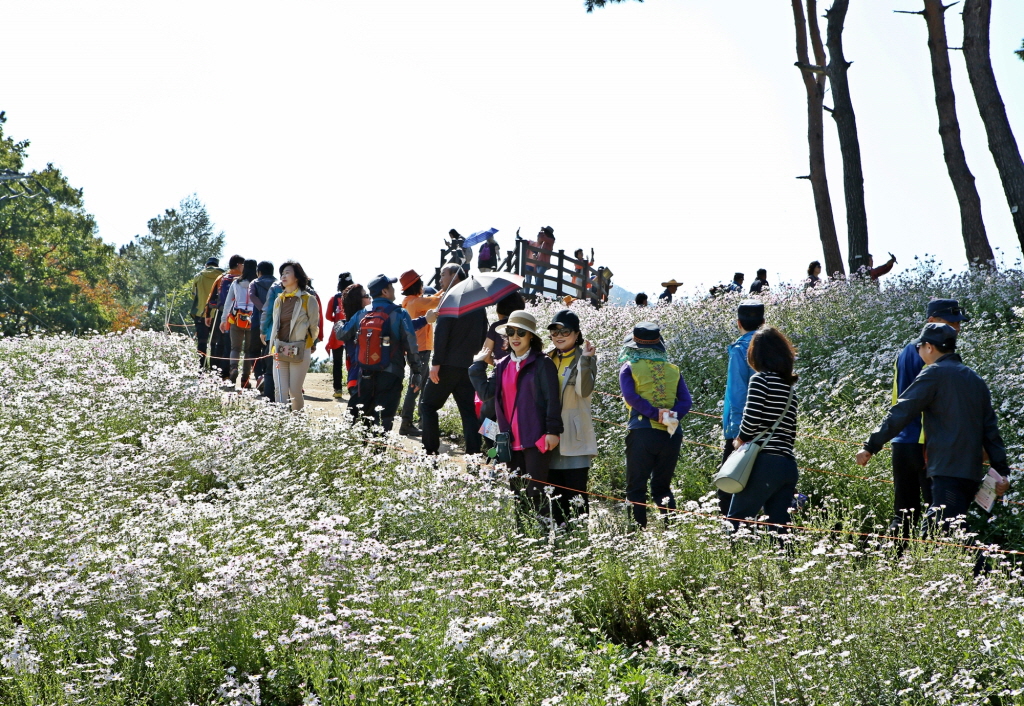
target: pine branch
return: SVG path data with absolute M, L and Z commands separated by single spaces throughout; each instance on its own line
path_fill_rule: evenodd
M 587 13 L 591 13 L 596 8 L 602 8 L 607 4 L 615 4 L 625 2 L 628 0 L 584 0 L 584 6 Z M 635 0 L 641 4 L 644 0 Z

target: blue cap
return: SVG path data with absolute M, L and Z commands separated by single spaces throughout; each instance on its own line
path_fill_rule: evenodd
M 929 343 L 935 345 L 955 346 L 957 335 L 956 330 L 947 324 L 933 323 L 925 324 L 919 337 L 914 343 L 919 346 L 925 343 Z
M 397 282 L 397 278 L 390 278 L 383 274 L 380 274 L 369 283 L 368 288 L 371 297 L 378 297 L 389 284 L 393 284 Z
M 957 299 L 937 299 L 929 302 L 927 310 L 927 317 L 931 318 L 934 317 L 952 323 L 964 321 L 970 321 L 970 317 L 960 308 Z

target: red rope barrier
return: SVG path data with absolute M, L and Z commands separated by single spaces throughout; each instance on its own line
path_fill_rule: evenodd
M 799 470 L 845 477 L 856 479 L 889 484 L 894 485 L 894 481 L 881 478 L 875 478 L 818 469 L 800 467 Z M 820 440 L 861 445 L 861 442 L 814 436 L 809 434 L 800 434 L 799 436 Z M 720 450 L 720 447 L 684 439 L 684 443 Z M 690 410 L 688 413 L 718 419 L 717 415 Z M 594 417 L 595 420 L 627 428 L 626 426 L 620 423 Z M 1024 506 L 1024 502 L 1001 499 L 1001 503 Z M 598 391 L 602 395 L 623 399 L 620 395 Z M 983 465 L 990 466 L 990 464 L 986 463 Z
M 662 506 L 652 503 L 644 503 L 569 487 L 530 478 L 532 482 L 578 493 L 605 500 L 640 506 L 667 512 L 672 512 L 719 521 L 726 521 L 775 528 L 825 534 L 835 534 L 905 542 L 910 542 L 964 549 L 971 551 L 985 550 L 984 545 L 975 546 L 944 541 L 919 538 L 906 538 L 889 535 L 803 526 L 768 522 L 748 519 L 728 518 L 718 515 Z M 416 452 L 376 440 L 366 440 L 367 443 L 376 444 L 411 455 L 420 455 Z M 997 554 L 1024 556 L 1024 551 L 1011 550 L 999 548 L 987 550 Z M 479 468 L 498 469 L 494 464 L 481 464 Z

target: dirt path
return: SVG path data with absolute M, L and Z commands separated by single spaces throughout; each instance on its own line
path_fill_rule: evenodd
M 348 416 L 348 397 L 339 400 L 333 399 L 333 384 L 332 375 L 328 373 L 308 373 L 303 387 L 304 391 L 305 408 L 311 416 L 330 416 L 342 418 Z M 422 451 L 422 444 L 418 438 L 401 437 L 403 446 L 410 451 L 417 452 Z M 453 448 L 442 441 L 440 450 L 441 454 L 450 454 L 455 458 L 461 458 L 465 453 L 458 447 Z M 396 418 L 396 425 L 400 422 Z

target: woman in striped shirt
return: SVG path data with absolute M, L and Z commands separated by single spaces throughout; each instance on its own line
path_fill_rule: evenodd
M 794 453 L 798 398 L 790 393 L 798 377 L 794 372 L 795 352 L 789 340 L 777 328 L 761 328 L 751 340 L 748 351 L 748 363 L 756 373 L 751 377 L 739 435 L 734 443 L 737 448 L 770 429 L 781 417 L 782 421 L 767 442 L 762 436 L 762 446 L 745 489 L 732 497 L 728 518 L 755 518 L 763 508 L 770 523 L 789 524 L 789 512 L 796 489 L 798 474 Z

